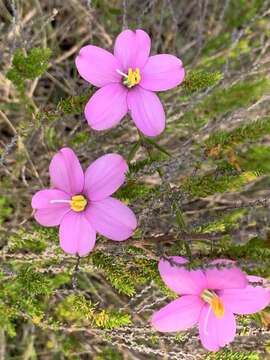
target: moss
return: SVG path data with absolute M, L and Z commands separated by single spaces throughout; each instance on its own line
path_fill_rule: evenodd
M 10 304 L 4 304 L 4 302 L 0 301 L 0 327 L 6 331 L 8 336 L 11 337 L 15 337 L 16 335 L 15 320 L 17 317 L 17 311 L 12 307 L 8 305 Z M 0 299 L 1 301 L 1 296 Z
M 255 275 L 263 276 L 267 277 L 269 276 L 270 256 L 269 239 L 265 240 L 258 238 L 254 238 L 250 240 L 250 241 L 243 245 L 239 245 L 229 244 L 223 249 L 222 249 L 224 256 L 237 260 L 238 259 L 244 259 L 247 261 L 254 261 L 254 265 L 252 272 Z M 245 269 L 250 273 L 250 269 Z M 257 268 L 255 264 L 259 264 Z
M 10 201 L 9 197 L 5 196 L 1 196 L 0 199 L 0 225 L 4 223 L 5 221 L 9 219 L 9 218 L 12 213 L 13 209 L 11 205 L 11 201 Z
M 77 288 L 71 288 L 71 277 L 74 273 L 75 258 L 63 255 L 59 245 L 58 230 L 34 226 L 29 220 L 24 227 L 10 233 L 4 251 L 8 251 L 0 278 L 0 326 L 12 337 L 18 331 L 17 340 L 8 345 L 7 355 L 12 357 L 16 347 L 22 348 L 19 337 L 34 324 L 36 329 L 34 346 L 38 354 L 49 352 L 48 357 L 76 360 L 88 356 L 85 334 L 63 334 L 60 326 L 65 325 L 70 333 L 74 325 L 82 325 L 108 330 L 131 324 L 131 315 L 105 306 L 111 292 L 110 288 L 101 305 L 94 303 L 96 296 L 88 286 L 91 276 L 88 272 L 90 262 L 100 269 L 110 284 L 119 292 L 130 297 L 136 294 L 137 289 L 154 281 L 164 293 L 173 298 L 177 296 L 166 287 L 158 272 L 157 261 L 145 258 L 149 255 L 146 250 L 129 245 L 106 243 L 102 238 L 98 240 L 98 245 L 104 245 L 104 252 L 97 251 L 80 260 Z M 186 131 L 176 133 L 174 120 L 168 123 L 167 134 L 171 131 L 168 144 L 176 150 L 181 138 L 185 144 L 192 132 L 207 123 L 241 108 L 245 108 L 259 99 L 269 88 L 269 81 L 263 78 L 250 78 L 225 88 L 219 82 L 222 78 L 223 65 L 228 62 L 226 79 L 238 80 L 248 67 L 245 62 L 258 55 L 256 47 L 263 45 L 268 24 L 266 20 L 258 34 L 252 33 L 258 24 L 253 23 L 243 31 L 243 37 L 234 43 L 234 29 L 239 28 L 255 15 L 262 1 L 230 0 L 225 16 L 226 28 L 221 30 L 219 35 L 209 41 L 203 48 L 199 66 L 187 73 L 182 92 L 179 88 L 160 95 L 175 113 L 174 101 L 178 100 L 182 110 L 193 106 L 179 121 Z M 196 197 L 202 197 L 226 191 L 237 191 L 261 174 L 269 172 L 269 148 L 265 145 L 251 143 L 270 133 L 269 117 L 235 129 L 212 134 L 207 141 L 196 145 L 192 157 L 201 154 L 209 155 L 202 165 L 201 169 L 193 177 L 183 178 L 182 190 Z M 270 252 L 269 240 L 253 239 L 245 245 L 232 245 L 231 230 L 239 230 L 243 221 L 250 221 L 249 210 L 236 210 L 229 214 L 218 214 L 209 207 L 210 221 L 207 215 L 200 217 L 199 222 L 212 221 L 194 229 L 198 233 L 229 232 L 226 236 L 215 243 L 211 252 L 209 244 L 195 241 L 191 244 L 195 259 L 190 266 L 203 265 L 202 261 L 221 255 L 254 264 L 253 273 L 269 275 Z M 174 194 L 157 186 L 146 184 L 138 180 L 138 174 L 154 163 L 148 173 L 153 173 L 160 160 L 170 155 L 149 138 L 129 145 L 120 138 L 127 130 L 126 126 L 112 134 L 120 140 L 109 148 L 127 154 L 130 149 L 130 169 L 126 184 L 115 195 L 126 202 L 138 202 L 137 206 L 147 208 L 149 199 L 162 196 L 167 209 Z M 12 116 L 29 149 L 30 155 L 44 177 L 44 172 L 38 157 L 41 152 L 38 146 L 31 148 L 31 139 L 40 137 L 48 150 L 60 147 L 62 142 L 67 142 L 62 136 L 67 130 L 62 122 L 63 117 L 70 122 L 82 117 L 83 109 L 93 91 L 91 87 L 87 93 L 62 99 L 52 110 L 41 110 L 31 123 L 30 131 L 35 130 L 29 137 L 29 118 L 22 115 L 17 119 Z M 25 91 L 28 79 L 32 80 L 46 71 L 48 60 L 41 62 L 42 50 L 17 51 L 14 57 L 12 67 L 8 75 L 20 91 Z M 137 12 L 142 10 L 140 22 L 155 36 L 158 53 L 169 49 L 174 37 L 167 27 L 172 15 L 167 7 L 159 25 L 152 16 L 155 12 L 151 4 L 143 9 L 137 4 L 135 13 L 130 12 L 134 5 L 126 1 L 129 27 L 138 19 Z M 102 40 L 97 38 L 100 31 L 93 32 L 91 42 L 100 46 L 103 41 L 109 49 L 109 42 L 122 26 L 122 5 L 118 8 L 106 0 L 94 0 L 92 5 L 104 28 Z M 196 225 L 197 218 L 196 211 L 188 215 L 174 207 L 174 213 L 180 232 L 179 239 L 172 244 L 166 242 L 163 249 L 168 254 L 185 255 L 184 243 L 181 239 L 181 233 Z M 206 359 L 257 360 L 257 355 L 253 352 L 242 353 L 224 350 L 216 354 L 205 355 Z M 8 164 L 21 181 L 21 165 L 27 163 L 25 175 L 31 191 L 32 178 L 31 169 L 24 154 L 18 154 L 18 158 Z M 56 86 L 51 96 L 42 88 L 48 79 L 41 81 L 33 96 L 40 109 L 48 95 L 57 102 L 62 93 Z M 68 143 L 85 151 L 89 142 L 89 131 L 80 129 L 69 138 Z M 0 202 L 0 225 L 10 218 L 13 206 L 6 195 Z M 101 348 L 98 343 L 97 348 L 101 352 L 94 360 L 122 359 L 113 348 Z M 75 32 L 70 38 L 60 39 L 59 52 L 71 49 L 77 41 Z M 211 22 L 205 28 L 204 35 L 212 34 L 220 14 L 214 13 L 209 17 L 207 12 L 205 18 Z M 58 66 L 60 74 L 66 72 L 68 77 L 73 76 L 75 67 L 68 71 L 69 64 L 73 61 L 71 56 Z M 21 110 L 24 102 L 17 98 L 22 104 L 0 104 L 10 112 Z M 197 96 L 193 103 L 189 98 L 197 92 L 218 85 L 201 98 Z M 147 159 L 135 161 L 138 149 L 149 152 Z M 57 38 L 49 30 L 46 38 L 49 43 L 57 42 Z M 136 230 L 134 239 L 138 245 L 144 228 Z M 153 242 L 148 244 L 150 251 L 158 254 L 158 245 Z M 196 44 L 187 50 L 189 59 L 195 55 Z M 100 145 L 98 140 L 91 139 L 91 151 Z M 176 336 L 179 343 L 186 340 L 186 333 Z M 173 177 L 177 170 L 172 163 L 169 167 Z M 159 347 L 159 338 L 153 336 L 153 344 Z M 175 45 L 182 47 L 182 39 L 177 38 Z M 247 317 L 240 321 L 248 328 Z M 195 206 L 192 199 L 188 199 L 192 210 Z M 127 306 L 134 310 L 134 303 L 127 302 Z M 57 35 L 57 20 L 52 26 Z M 187 158 L 187 173 L 192 165 Z M 75 10 L 82 13 L 86 8 L 81 7 Z M 159 27 L 165 31 L 160 34 L 156 34 Z M 168 221 L 174 227 L 173 216 Z M 235 158 L 228 155 L 231 149 Z M 167 216 L 161 225 L 166 226 Z M 189 103 L 181 106 L 183 99 Z M 22 267 L 21 263 L 32 263 Z M 45 11 L 43 20 L 48 18 Z M 24 206 L 26 193 L 22 200 Z M 99 281 L 94 282 L 100 288 Z
M 47 348 L 51 353 L 53 350 L 53 359 L 58 359 L 64 356 L 65 356 L 66 359 L 71 360 L 80 360 L 81 358 L 79 354 L 79 356 L 75 355 L 76 353 L 83 349 L 82 345 L 79 340 L 74 335 L 70 334 L 64 334 L 60 333 L 54 333 L 53 336 L 47 343 Z
M 254 17 L 256 16 L 262 6 L 264 2 L 263 0 L 248 0 L 250 1 L 242 0 L 230 0 L 229 5 L 225 14 L 225 21 L 229 29 L 239 28 L 240 27 L 245 23 L 249 21 Z
M 266 145 L 255 145 L 248 147 L 247 151 L 244 151 L 238 155 L 238 160 L 240 165 L 243 169 L 255 172 L 259 175 L 268 174 L 270 174 L 270 147 Z M 270 131 L 270 126 L 269 129 Z
M 137 173 L 141 170 L 146 166 L 152 165 L 151 164 L 155 161 L 148 158 L 147 159 L 139 160 L 130 164 L 129 167 L 129 171 L 127 175 L 127 176 L 132 178 L 133 175 Z
M 215 147 L 219 145 L 223 147 L 242 143 L 248 141 L 255 141 L 262 137 L 262 136 L 270 134 L 270 118 L 267 117 L 262 119 L 255 121 L 249 123 L 241 126 L 231 131 L 220 131 L 216 132 L 209 136 L 209 137 L 205 142 L 206 147 L 210 150 L 210 149 Z
M 3 306 L 0 310 L 0 320 L 1 318 L 1 310 L 6 311 L 7 315 L 7 331 L 15 331 L 14 322 L 19 319 L 24 315 L 32 319 L 33 323 L 38 323 L 44 316 L 44 311 L 49 297 L 52 293 L 53 288 L 48 276 L 35 271 L 35 269 L 31 266 L 24 265 L 18 270 L 18 274 L 12 278 L 13 282 L 0 282 L 0 303 L 2 302 Z
M 92 260 L 93 264 L 99 268 L 103 269 L 106 277 L 115 288 L 120 292 L 130 296 L 134 295 L 136 291 L 135 286 L 135 282 L 131 279 L 130 274 L 126 272 L 125 267 L 124 261 L 119 259 L 119 260 L 116 264 L 114 257 L 105 255 L 100 252 L 97 252 L 92 255 Z
M 199 71 L 192 71 L 188 73 L 183 84 L 183 86 L 187 94 L 191 94 L 197 91 L 213 86 L 219 82 L 223 78 L 223 74 L 220 72 L 211 72 L 203 71 L 197 70 Z
M 82 321 L 87 320 L 85 321 L 90 320 L 93 316 L 94 311 L 95 307 L 92 303 L 92 302 L 88 300 L 82 295 L 80 295 L 72 294 L 68 296 L 61 302 L 60 302 L 56 310 L 56 314 L 60 319 L 64 319 L 70 321 L 80 320 Z
M 122 355 L 115 349 L 109 348 L 105 348 L 102 352 L 102 353 L 96 356 L 95 356 L 93 360 L 122 360 L 124 359 Z
M 248 80 L 240 82 L 228 88 L 224 89 L 218 90 L 208 97 L 200 107 L 200 113 L 202 112 L 209 117 L 213 118 L 219 115 L 220 113 L 225 114 L 239 108 L 244 107 L 258 100 L 270 87 L 269 80 L 265 78 L 261 78 L 263 79 Z
M 82 131 L 81 131 L 75 134 L 74 135 L 70 142 L 72 146 L 73 145 L 84 144 L 89 142 L 89 131 L 84 131 L 86 130 Z
M 83 325 L 87 326 L 91 325 L 100 328 L 108 329 L 109 330 L 123 326 L 131 325 L 131 320 L 130 315 L 120 311 L 101 309 L 103 310 L 98 310 L 96 304 L 94 305 L 91 301 L 86 299 L 83 295 L 78 295 L 72 294 L 67 296 L 63 301 L 59 303 L 56 310 L 56 314 L 59 319 L 71 322 L 75 322 L 79 326 Z
M 225 114 L 240 108 L 245 107 L 257 101 L 270 87 L 269 80 L 265 78 L 250 80 L 246 80 L 233 85 L 225 89 L 218 89 L 212 94 L 205 98 L 206 99 L 194 109 L 185 113 L 185 114 L 181 119 L 181 123 L 186 123 L 196 127 L 200 127 L 205 124 L 211 119 L 213 119 L 221 114 L 225 115 Z
M 30 297 L 34 297 L 38 295 L 50 295 L 52 292 L 52 287 L 48 277 L 44 274 L 35 271 L 34 267 L 30 266 L 23 266 L 18 273 L 16 285 L 17 290 L 23 291 L 25 295 Z
M 138 199 L 142 199 L 147 197 L 152 194 L 158 193 L 158 187 L 156 186 L 152 186 L 150 185 L 137 182 L 133 179 L 130 179 L 127 183 L 118 190 L 115 195 L 118 198 L 122 200 L 128 201 L 134 201 Z
M 100 252 L 96 252 L 92 254 L 91 259 L 94 265 L 103 270 L 106 278 L 112 285 L 115 288 L 120 292 L 128 296 L 133 296 L 136 292 L 136 286 L 145 284 L 152 280 L 159 278 L 158 271 L 156 267 L 156 261 L 143 259 L 138 257 L 133 260 L 132 266 L 129 266 L 129 259 L 127 255 L 125 258 L 117 256 L 111 256 L 104 254 Z
M 229 64 L 230 68 L 240 71 L 239 66 L 240 62 L 250 61 L 250 55 L 251 51 L 255 48 L 260 46 L 260 43 L 258 39 L 255 39 L 251 36 L 252 32 L 248 30 L 246 30 L 242 38 L 236 42 L 232 42 L 232 34 L 230 34 L 230 39 L 228 40 L 228 44 L 225 49 L 221 44 L 221 49 L 217 54 L 216 52 L 211 56 L 207 55 L 202 57 L 200 63 L 196 67 L 203 70 L 216 71 L 223 71 L 226 64 Z M 231 46 L 228 45 L 232 44 Z
M 58 274 L 53 275 L 55 276 L 49 278 L 49 282 L 50 282 L 52 288 L 54 289 L 62 287 L 64 285 L 68 285 L 70 282 L 71 278 L 70 274 L 66 273 L 64 271 Z
M 182 188 L 193 196 L 200 197 L 206 197 L 213 194 L 218 193 L 223 193 L 227 191 L 236 191 L 240 189 L 244 185 L 254 180 L 258 176 L 254 173 L 244 172 L 240 174 L 236 175 L 231 173 L 220 175 L 217 171 L 217 173 L 208 174 L 206 175 L 189 177 L 184 180 L 182 184 Z
M 25 88 L 25 79 L 33 80 L 38 77 L 42 75 L 47 70 L 48 66 L 48 62 L 51 55 L 51 50 L 47 48 L 44 49 L 40 48 L 31 48 L 27 54 L 21 49 L 17 49 L 15 53 L 12 61 L 12 65 L 11 69 L 7 73 L 7 78 L 13 82 L 19 91 L 23 92 Z
M 76 96 L 71 96 L 67 98 L 60 100 L 60 101 L 57 106 L 58 110 L 62 112 L 64 114 L 71 115 L 77 115 L 75 114 L 81 115 L 83 112 L 85 106 L 91 95 L 93 91 L 89 88 L 84 94 Z
M 28 252 L 39 253 L 43 251 L 48 247 L 49 247 L 51 242 L 58 242 L 58 230 L 55 228 L 50 228 L 42 227 L 38 225 L 34 225 L 28 229 L 20 229 L 14 234 L 10 237 L 8 245 L 11 252 L 21 252 L 19 251 Z
M 234 229 L 238 229 L 239 227 L 239 220 L 247 213 L 247 209 L 241 209 L 233 211 L 229 214 L 226 214 L 225 216 L 218 220 L 196 228 L 197 233 L 208 233 L 223 232 L 228 231 Z
M 206 355 L 205 360 L 259 360 L 261 359 L 259 355 L 255 352 L 237 352 L 230 350 L 224 349 L 226 350 L 222 350 L 215 354 L 210 354 Z

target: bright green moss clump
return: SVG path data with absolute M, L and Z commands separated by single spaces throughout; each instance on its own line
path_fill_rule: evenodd
M 226 350 L 228 349 L 217 352 L 219 353 L 213 354 L 208 354 L 205 358 L 205 360 L 259 360 L 261 359 L 259 355 L 255 352 L 235 352 L 231 350 Z
M 21 251 L 28 252 L 39 253 L 43 251 L 48 247 L 54 242 L 58 242 L 58 232 L 57 228 L 50 228 L 42 227 L 38 225 L 33 225 L 32 229 L 20 229 L 10 237 L 8 245 L 11 252 L 17 252 Z
M 21 49 L 17 49 L 14 55 L 12 62 L 12 68 L 7 72 L 7 78 L 13 82 L 18 89 L 18 90 L 23 91 L 25 86 L 25 80 L 33 80 L 38 77 L 42 75 L 47 70 L 48 66 L 48 61 L 51 55 L 51 50 L 47 48 L 44 49 L 40 48 L 32 48 L 27 54 Z
M 205 144 L 208 149 L 210 149 L 218 145 L 225 146 L 238 144 L 247 141 L 255 141 L 262 137 L 262 136 L 270 134 L 270 118 L 268 117 L 263 119 L 254 121 L 243 125 L 231 131 L 219 131 L 213 134 L 206 140 Z
M 227 191 L 235 191 L 241 189 L 242 186 L 252 181 L 257 177 L 256 173 L 250 172 L 242 172 L 244 173 L 237 174 L 227 173 L 229 174 L 218 175 L 218 173 L 214 173 L 200 176 L 189 177 L 183 181 L 182 185 L 183 189 L 189 193 L 193 196 L 202 197 L 206 197 L 213 194 L 218 193 L 223 193 Z
M 65 114 L 73 115 L 78 114 L 82 114 L 85 106 L 91 95 L 91 91 L 88 91 L 82 95 L 75 96 L 71 96 L 67 98 L 61 100 L 58 104 L 58 110 Z
M 219 89 L 215 91 L 202 102 L 192 110 L 188 111 L 181 119 L 181 123 L 186 123 L 197 128 L 209 122 L 208 121 L 217 117 L 247 106 L 257 101 L 266 91 L 270 89 L 270 85 L 269 80 L 265 78 L 242 81 L 224 89 Z
M 238 158 L 239 165 L 244 169 L 247 170 L 255 172 L 259 175 L 263 175 L 270 174 L 270 148 L 268 145 L 260 144 L 262 145 L 257 144 L 259 145 L 255 145 L 251 146 L 244 151 L 239 153 Z
M 269 81 L 265 77 L 260 79 L 250 80 L 246 80 L 238 83 L 228 88 L 218 90 L 208 97 L 205 100 L 201 105 L 198 112 L 203 113 L 206 117 L 212 118 L 221 114 L 225 114 L 236 109 L 247 106 L 252 103 L 258 100 L 270 87 Z
M 79 326 L 83 325 L 88 326 L 90 325 L 96 327 L 107 329 L 112 329 L 117 328 L 122 326 L 126 326 L 131 324 L 131 319 L 130 315 L 119 311 L 113 310 L 98 310 L 96 306 L 91 301 L 86 299 L 83 295 L 78 295 L 72 294 L 67 296 L 63 301 L 59 303 L 56 311 L 58 319 L 66 320 L 74 322 Z
M 122 186 L 117 192 L 115 196 L 120 199 L 123 200 L 134 201 L 138 199 L 144 198 L 152 194 L 157 193 L 158 193 L 158 187 L 156 187 L 141 183 L 139 183 L 133 180 L 129 180 L 126 185 Z
M 223 217 L 222 218 L 211 223 L 206 224 L 196 229 L 197 232 L 198 230 L 198 233 L 202 233 L 223 232 L 228 231 L 230 230 L 239 228 L 239 220 L 247 213 L 247 209 L 237 209 L 237 210 L 230 212 L 232 213 L 227 214 Z
M 143 259 L 139 258 L 139 257 L 132 260 L 133 266 L 128 267 L 129 261 L 128 254 L 126 257 L 112 256 L 106 255 L 100 252 L 93 252 L 91 259 L 94 265 L 103 270 L 106 278 L 119 292 L 124 294 L 128 296 L 133 296 L 136 292 L 136 286 L 144 284 L 154 279 L 159 278 L 158 269 L 157 271 L 156 261 Z
M 183 84 L 184 88 L 188 94 L 191 94 L 197 91 L 213 86 L 219 82 L 223 77 L 223 74 L 220 72 L 195 71 L 194 71 L 190 71 L 187 75 Z

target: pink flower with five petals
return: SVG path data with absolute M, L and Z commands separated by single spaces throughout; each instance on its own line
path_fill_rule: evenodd
M 139 130 L 147 136 L 152 137 L 159 135 L 165 129 L 165 115 L 163 107 L 155 91 L 164 91 L 175 87 L 181 83 L 184 79 L 185 73 L 181 60 L 172 55 L 166 54 L 162 54 L 150 56 L 151 40 L 147 33 L 140 29 L 135 31 L 130 30 L 126 30 L 120 33 L 116 40 L 113 54 L 99 47 L 91 45 L 85 46 L 81 49 L 79 54 L 76 59 L 76 66 L 81 76 L 91 84 L 100 88 L 90 99 L 85 108 L 85 116 L 90 126 L 96 130 L 104 130 L 112 127 L 119 123 L 129 110 L 132 118 Z
M 200 338 L 203 345 L 207 350 L 217 351 L 222 347 L 234 340 L 236 332 L 236 325 L 235 314 L 243 315 L 256 313 L 269 305 L 270 299 L 269 289 L 251 283 L 258 281 L 263 284 L 262 278 L 248 276 L 233 264 L 235 262 L 228 260 L 216 260 L 211 263 L 218 265 L 218 264 L 231 263 L 231 268 L 223 268 L 221 269 L 213 268 L 205 270 L 187 270 L 183 267 L 178 267 L 167 260 L 161 260 L 159 263 L 159 271 L 163 280 L 170 289 L 181 296 L 153 314 L 151 321 L 153 327 L 159 331 L 164 332 L 173 332 L 185 330 L 198 324 Z M 169 258 L 179 264 L 184 264 L 188 262 L 185 258 L 174 256 Z
M 60 225 L 59 236 L 60 234 L 60 245 L 63 250 L 70 254 L 77 254 L 80 256 L 86 256 L 93 248 L 96 241 L 96 232 L 116 241 L 123 241 L 130 237 L 134 231 L 137 225 L 136 217 L 130 208 L 118 200 L 110 196 L 124 183 L 125 177 L 128 167 L 124 159 L 119 154 L 108 154 L 99 158 L 90 165 L 84 173 L 78 159 L 72 150 L 68 148 L 62 148 L 52 159 L 49 169 L 52 186 L 53 188 L 39 191 L 32 197 L 32 206 L 35 211 L 34 215 L 37 222 L 44 226 L 56 226 Z

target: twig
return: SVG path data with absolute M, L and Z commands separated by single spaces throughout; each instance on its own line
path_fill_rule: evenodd
M 123 0 L 123 15 L 122 26 L 122 30 L 124 30 L 128 28 L 127 19 L 127 0 Z
M 77 281 L 78 281 L 77 277 L 79 270 L 80 259 L 81 259 L 79 255 L 78 254 L 77 259 L 74 269 L 72 276 L 71 282 L 72 286 L 72 287 L 75 291 L 77 287 Z

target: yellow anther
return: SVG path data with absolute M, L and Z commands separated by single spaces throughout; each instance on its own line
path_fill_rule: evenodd
M 211 306 L 213 312 L 216 317 L 220 319 L 223 317 L 225 312 L 224 305 L 220 298 L 215 292 L 211 290 L 206 289 L 202 292 L 201 297 L 202 299 Z
M 225 311 L 224 309 L 224 305 L 221 300 L 218 296 L 214 296 L 211 302 L 211 306 L 214 313 L 217 318 L 221 319 L 224 315 Z
M 125 85 L 129 88 L 130 88 L 140 83 L 141 79 L 140 73 L 140 69 L 138 68 L 137 67 L 135 71 L 132 70 L 132 68 L 129 68 L 127 77 L 124 81 L 124 85 Z
M 87 204 L 87 202 L 86 198 L 82 195 L 76 195 L 71 198 L 71 202 L 70 203 L 71 209 L 77 212 L 80 212 L 84 210 Z

